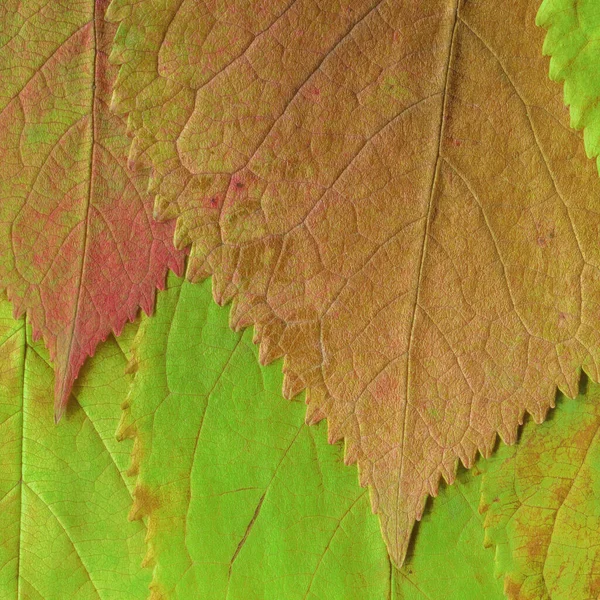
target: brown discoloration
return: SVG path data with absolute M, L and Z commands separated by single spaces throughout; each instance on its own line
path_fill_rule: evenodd
M 574 400 L 560 398 L 552 418 L 540 426 L 529 423 L 524 427 L 519 445 L 513 449 L 503 448 L 487 467 L 482 484 L 482 505 L 485 511 L 486 540 L 497 545 L 496 563 L 499 571 L 505 578 L 507 596 L 511 600 L 536 600 L 557 597 L 596 597 L 592 591 L 597 575 L 594 568 L 599 555 L 598 532 L 600 528 L 600 517 L 596 500 L 597 472 L 594 465 L 597 460 L 600 438 L 600 388 L 593 384 L 582 388 L 581 395 Z
M 504 591 L 507 598 L 511 599 L 515 599 L 519 598 L 521 588 L 521 584 L 518 583 L 509 578 L 505 578 Z
M 159 508 L 160 504 L 159 496 L 151 491 L 147 486 L 138 483 L 134 492 L 134 502 L 129 517 L 132 520 L 136 520 L 141 519 L 149 515 L 154 511 Z

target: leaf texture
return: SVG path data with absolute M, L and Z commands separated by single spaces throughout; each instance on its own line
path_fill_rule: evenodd
M 592 0 L 544 0 L 537 15 L 537 24 L 548 30 L 543 49 L 545 54 L 551 56 L 550 65 L 550 78 L 556 81 L 564 82 L 564 99 L 570 110 L 572 128 L 584 129 L 584 139 L 586 151 L 589 157 L 597 157 L 600 153 L 600 109 L 598 102 L 600 95 L 600 74 L 598 68 L 600 21 L 600 5 Z
M 486 543 L 496 545 L 497 569 L 505 578 L 505 591 L 509 600 L 592 600 L 600 596 L 600 571 L 598 564 L 600 557 L 600 508 L 597 501 L 600 490 L 598 467 L 600 463 L 600 386 L 590 383 L 589 389 L 575 400 L 560 399 L 551 419 L 538 428 L 529 423 L 525 426 L 519 443 L 514 448 L 502 447 L 494 458 L 486 462 L 482 484 L 482 507 L 485 511 Z
M 547 61 L 542 56 L 543 31 L 535 27 L 537 0 L 420 1 L 274 2 L 257 7 L 247 2 L 202 5 L 186 0 L 112 0 L 108 18 L 120 22 L 111 59 L 122 65 L 111 104 L 116 113 L 125 114 L 134 137 L 130 160 L 153 165 L 152 191 L 157 194 L 155 213 L 164 218 L 177 217 L 176 244 L 192 244 L 188 274 L 192 282 L 213 273 L 214 297 L 222 303 L 232 299 L 231 325 L 236 328 L 254 324 L 263 364 L 284 355 L 284 393 L 289 398 L 307 387 L 308 423 L 328 417 L 330 441 L 346 438 L 346 462 L 358 461 L 362 485 L 368 485 L 392 559 L 402 565 L 415 519 L 420 519 L 427 495 L 436 495 L 440 477 L 452 483 L 458 460 L 470 468 L 478 451 L 488 456 L 498 433 L 511 444 L 527 410 L 539 423 L 554 403 L 556 387 L 574 397 L 581 367 L 597 381 L 599 352 L 600 183 L 583 150 L 580 134 L 571 131 L 559 87 L 547 80 Z
M 31 342 L 31 329 L 23 320 L 12 319 L 10 302 L 0 299 L 0 600 L 123 600 L 142 600 L 147 597 L 150 571 L 140 567 L 144 551 L 145 525 L 141 522 L 127 522 L 127 516 L 131 503 L 131 484 L 124 477 L 131 450 L 130 443 L 118 444 L 114 435 L 121 411 L 120 405 L 130 386 L 131 376 L 124 373 L 126 358 L 114 339 L 109 339 L 84 368 L 72 392 L 76 400 L 70 405 L 68 418 L 58 430 L 51 419 L 54 379 L 46 350 L 40 342 Z
M 138 474 L 133 516 L 149 518 L 149 563 L 155 564 L 151 598 L 187 599 L 191 598 L 256 600 L 338 598 L 361 600 L 365 598 L 492 600 L 502 598 L 501 585 L 493 576 L 493 553 L 483 548 L 483 529 L 477 508 L 480 478 L 461 474 L 463 485 L 445 489 L 435 503 L 435 513 L 426 516 L 417 537 L 414 552 L 403 570 L 392 568 L 376 519 L 370 512 L 367 491 L 358 486 L 356 471 L 343 466 L 341 446 L 328 446 L 324 426 L 308 427 L 303 422 L 304 407 L 300 401 L 289 403 L 281 397 L 282 376 L 279 366 L 259 367 L 250 331 L 234 334 L 227 327 L 227 312 L 212 303 L 209 282 L 195 286 L 172 277 L 167 291 L 158 297 L 156 315 L 143 321 L 134 343 L 134 357 L 130 368 L 136 372 L 121 427 L 121 436 L 136 438 L 132 471 Z
M 56 419 L 63 414 L 74 381 L 84 361 L 111 331 L 118 335 L 128 319 L 133 320 L 140 305 L 147 312 L 152 311 L 155 288 L 164 286 L 167 267 L 181 271 L 183 256 L 172 247 L 172 224 L 158 224 L 152 220 L 151 198 L 146 194 L 148 172 L 130 173 L 127 168 L 128 139 L 123 121 L 109 112 L 108 103 L 116 71 L 106 60 L 115 29 L 104 20 L 107 1 L 5 0 L 0 8 L 0 135 L 2 139 L 0 150 L 0 287 L 6 288 L 18 316 L 27 310 L 36 336 L 43 335 L 56 369 Z

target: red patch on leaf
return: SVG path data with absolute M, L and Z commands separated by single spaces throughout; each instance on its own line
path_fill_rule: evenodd
M 45 55 L 14 53 L 15 39 L 9 41 L 0 53 L 0 61 L 18 59 L 22 67 L 11 83 L 15 94 L 0 102 L 0 131 L 3 139 L 1 185 L 5 199 L 0 241 L 0 287 L 6 288 L 17 315 L 27 311 L 35 332 L 43 337 L 55 364 L 55 419 L 62 417 L 73 385 L 85 360 L 111 332 L 118 336 L 127 320 L 134 320 L 140 305 L 149 314 L 153 309 L 156 287 L 163 288 L 168 267 L 181 274 L 184 256 L 172 246 L 174 223 L 157 223 L 152 219 L 153 199 L 146 194 L 148 173 L 128 170 L 129 145 L 124 121 L 109 112 L 110 94 L 118 69 L 108 63 L 108 54 L 116 28 L 103 20 L 108 0 L 98 0 L 77 23 L 67 8 L 57 8 L 53 2 L 40 9 L 54 23 L 62 11 L 66 19 L 59 29 L 63 37 L 56 45 L 43 44 Z M 44 33 L 32 27 L 26 30 L 27 46 L 33 48 Z M 77 69 L 88 77 L 65 78 L 65 74 Z M 82 70 L 82 62 L 90 68 Z

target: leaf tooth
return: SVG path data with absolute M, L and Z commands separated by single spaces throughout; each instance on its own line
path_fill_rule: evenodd
M 134 501 L 129 516 L 129 520 L 139 520 L 148 516 L 160 506 L 160 502 L 157 495 L 150 491 L 148 487 L 139 483 L 138 483 L 134 491 Z
M 483 439 L 482 443 L 478 449 L 481 455 L 486 459 L 490 457 L 493 453 L 498 443 L 499 436 L 495 431 Z
M 219 290 L 220 301 L 218 302 L 221 306 L 225 305 L 233 300 L 238 292 L 238 289 L 236 285 L 225 278 L 219 278 L 213 275 L 213 284 L 216 280 L 216 284 Z
M 176 223 L 173 241 L 176 248 L 178 249 L 182 249 L 190 244 L 189 232 L 184 222 L 180 218 Z
M 117 430 L 115 434 L 117 440 L 121 442 L 127 439 L 135 439 L 136 434 L 134 426 L 133 428 L 129 421 L 130 417 L 128 413 L 129 407 L 126 400 L 123 404 L 123 409 Z
M 433 487 L 429 488 L 434 491 L 429 493 L 432 496 L 437 496 L 438 491 L 441 479 L 443 478 L 448 485 L 452 485 L 456 477 L 457 460 L 450 458 L 452 459 L 445 459 L 440 466 L 439 471 L 439 476 L 432 479 L 427 482 Z
M 291 372 L 285 374 L 283 380 L 283 395 L 286 399 L 291 400 L 299 394 L 304 388 L 305 384 L 302 378 L 296 373 Z
M 60 403 L 55 405 L 54 414 L 54 422 L 56 426 L 59 422 L 60 422 L 66 411 L 66 404 L 62 402 Z
M 352 439 L 346 438 L 345 440 L 344 463 L 347 465 L 351 465 L 357 463 L 359 456 L 359 444 Z
M 472 467 L 475 462 L 477 454 L 477 445 L 470 440 L 465 440 L 457 450 L 457 455 L 462 464 L 468 469 Z
M 280 346 L 275 342 L 269 338 L 265 338 L 261 343 L 259 349 L 259 361 L 261 365 L 265 366 L 282 357 L 284 353 Z
M 335 444 L 343 440 L 344 436 L 339 425 L 335 422 L 333 418 L 329 417 L 328 424 L 328 440 L 329 444 Z
M 129 138 L 133 138 L 135 134 L 136 130 L 134 126 L 134 120 L 132 116 L 128 114 L 126 121 L 126 126 L 125 133 Z M 120 101 L 115 95 L 114 91 L 111 101 L 111 111 L 115 114 L 123 114 L 124 111 L 120 105 Z
M 156 589 L 154 586 L 153 588 L 151 583 L 149 600 L 165 600 L 166 596 L 164 594 L 160 589 Z
M 421 494 L 420 498 L 417 502 L 415 509 L 416 520 L 421 521 L 427 502 L 427 494 Z M 437 494 L 437 490 L 439 486 L 439 479 L 437 484 L 435 486 L 435 493 L 429 495 L 435 497 Z M 398 561 L 401 565 L 403 561 Z
M 148 523 L 148 530 L 146 536 L 146 552 L 143 559 L 141 564 L 142 568 L 153 568 L 156 563 L 156 551 L 153 544 L 151 540 L 150 531 L 150 523 L 152 523 L 152 518 L 149 518 Z M 164 600 L 164 595 L 156 596 L 155 594 L 155 590 L 153 589 L 149 600 L 157 599 Z
M 251 312 L 247 303 L 240 301 L 239 297 L 235 297 L 231 306 L 229 318 L 229 326 L 235 331 L 239 331 L 251 325 L 254 321 Z
M 127 471 L 127 475 L 130 477 L 138 477 L 139 479 L 140 466 L 142 459 L 142 447 L 137 428 L 132 425 L 128 434 L 131 433 L 133 440 L 133 447 L 132 449 L 130 465 Z M 130 412 L 128 411 L 128 418 L 130 418 Z
M 430 478 L 423 481 L 422 485 L 424 489 L 427 496 L 436 497 L 437 495 L 437 488 L 438 484 L 436 480 Z M 422 515 L 415 514 L 416 520 L 420 520 Z M 400 485 L 402 488 L 401 484 Z
M 158 193 L 155 197 L 153 209 L 153 216 L 156 220 L 161 221 L 167 220 L 174 217 L 174 213 L 172 203 L 164 196 Z M 151 194 L 153 191 L 153 179 L 151 177 L 148 190 Z
M 262 328 L 261 328 L 257 326 L 253 327 L 252 342 L 255 345 L 260 346 L 261 343 L 264 337 Z M 259 351 L 260 353 L 260 349 L 259 347 Z
M 539 425 L 545 420 L 547 414 L 549 409 L 554 407 L 556 401 L 552 400 L 550 404 L 552 406 L 545 406 L 541 404 L 537 406 L 531 414 L 535 423 Z M 520 425 L 522 425 L 522 421 L 521 419 Z
M 14 291 L 13 286 L 8 285 L 5 289 L 7 298 L 13 305 L 12 315 L 15 320 L 19 320 L 23 316 L 25 312 L 25 303 L 21 301 L 21 299 Z M 34 327 L 32 334 L 41 336 L 41 333 L 37 333 L 37 328 Z
M 123 105 L 123 100 L 120 96 L 119 92 L 116 88 L 112 93 L 110 108 L 111 112 L 118 115 L 127 113 L 127 111 Z M 128 114 L 126 120 L 126 125 L 125 132 L 128 137 L 133 139 L 135 135 L 137 130 L 134 117 L 132 114 Z
M 122 94 L 121 90 L 116 85 L 111 95 L 109 107 L 111 112 L 117 115 L 123 115 L 125 111 L 122 108 L 123 101 Z M 114 47 L 110 54 L 109 59 L 109 63 L 115 64 L 119 62 L 120 58 Z M 129 117 L 127 120 L 127 130 L 129 134 Z
M 185 272 L 186 279 L 193 283 L 197 283 L 207 278 L 211 275 L 204 260 L 196 256 L 192 247 L 188 260 Z
M 451 485 L 455 483 L 458 463 L 457 459 L 444 464 L 444 471 L 442 472 L 442 476 L 447 484 Z M 439 489 L 439 480 L 436 489 L 436 495 Z
M 87 352 L 82 348 L 75 349 L 72 347 L 67 351 L 62 347 L 66 341 L 62 340 L 57 353 L 58 359 L 55 364 L 54 409 L 54 418 L 55 424 L 58 424 L 64 415 L 71 395 L 71 391 L 80 369 L 87 355 L 92 353 Z
M 372 510 L 374 514 L 378 514 L 380 507 L 380 501 L 379 496 L 375 487 L 371 485 L 372 481 L 371 474 L 369 470 L 363 467 L 362 468 L 359 462 L 358 475 L 359 473 L 359 485 L 362 487 L 372 486 L 370 488 L 371 492 L 370 497 L 371 498 Z
M 508 445 L 512 445 L 516 442 L 518 437 L 518 433 L 519 423 L 509 422 L 511 423 L 503 422 L 498 427 L 498 432 L 503 442 Z M 520 421 L 522 424 L 522 417 Z
M 326 416 L 321 407 L 315 404 L 308 404 L 306 410 L 305 423 L 308 425 L 313 425 L 321 421 L 326 418 Z M 347 446 L 347 452 L 348 450 L 348 444 Z
M 581 377 L 581 370 L 580 369 L 576 370 L 568 370 L 567 375 L 566 390 L 561 390 L 564 394 L 570 398 L 575 398 L 579 391 L 579 384 Z M 550 408 L 554 408 L 556 402 L 552 400 Z M 546 411 L 547 414 L 547 408 Z
M 493 538 L 490 533 L 490 529 L 486 528 L 484 531 L 484 539 L 483 544 L 485 548 L 490 548 L 494 546 L 494 543 Z M 498 551 L 498 546 L 496 549 L 497 553 Z M 480 506 L 480 510 L 481 512 L 481 508 Z
M 170 218 L 176 218 L 180 213 L 177 203 L 160 194 L 160 190 L 164 179 L 161 173 L 157 170 L 152 163 L 150 166 L 150 173 L 147 188 L 147 192 L 155 196 L 155 211 L 158 202 L 165 212 L 170 207 L 173 217 L 167 217 Z
M 154 303 L 154 294 L 149 294 L 142 298 L 140 302 L 140 306 L 146 315 L 150 315 L 153 313 Z M 134 308 L 130 311 L 129 318 L 130 321 L 134 321 L 137 315 L 137 307 L 132 307 Z

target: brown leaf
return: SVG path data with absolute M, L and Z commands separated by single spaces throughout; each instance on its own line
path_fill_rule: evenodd
M 232 326 L 255 325 L 263 363 L 284 355 L 285 393 L 290 397 L 307 387 L 310 423 L 327 416 L 330 441 L 346 438 L 346 461 L 358 461 L 362 485 L 369 484 L 389 550 L 397 565 L 403 562 L 414 520 L 421 517 L 426 496 L 436 494 L 440 477 L 453 481 L 458 459 L 470 467 L 478 451 L 488 456 L 498 433 L 510 444 L 527 410 L 539 423 L 553 404 L 557 387 L 574 396 L 581 366 L 597 381 L 600 343 L 598 287 L 600 186 L 593 165 L 586 160 L 580 134 L 570 131 L 559 87 L 547 80 L 547 61 L 541 54 L 543 31 L 535 29 L 536 0 L 349 1 L 321 6 L 311 0 L 270 3 L 260 12 L 240 0 L 226 8 L 195 9 L 195 2 L 114 0 L 110 17 L 122 21 L 113 58 L 122 63 L 112 108 L 129 115 L 129 127 L 136 133 L 131 159 L 152 161 L 157 215 L 177 218 L 177 243 L 193 245 L 189 274 L 194 281 L 213 273 L 215 298 L 222 303 L 233 299 Z M 181 30 L 201 32 L 179 44 Z

